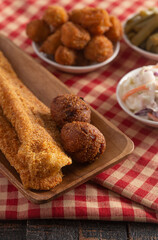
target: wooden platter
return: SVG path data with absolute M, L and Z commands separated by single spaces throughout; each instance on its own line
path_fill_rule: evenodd
M 2 153 L 0 153 L 0 170 L 2 174 L 6 176 L 11 183 L 18 188 L 21 193 L 29 200 L 34 203 L 39 204 L 47 202 L 55 198 L 69 190 L 85 182 L 91 178 L 122 160 L 126 156 L 132 152 L 134 148 L 133 142 L 124 134 L 111 123 L 91 107 L 92 113 L 92 124 L 96 126 L 104 135 L 106 139 L 107 143 L 107 148 L 104 154 L 95 162 L 91 164 L 85 165 L 73 164 L 62 169 L 64 174 L 63 181 L 60 185 L 56 186 L 54 189 L 47 191 L 38 191 L 28 190 L 24 189 L 18 174 L 12 166 L 9 163 Z M 8 59 L 12 65 L 15 71 L 19 77 L 23 82 L 37 97 L 49 107 L 52 99 L 59 94 L 70 93 L 70 90 L 58 79 L 19 48 L 12 42 L 7 38 L 0 34 L 0 49 Z

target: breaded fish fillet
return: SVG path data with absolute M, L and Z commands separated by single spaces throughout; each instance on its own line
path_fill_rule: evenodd
M 71 160 L 64 152 L 59 142 L 59 133 L 54 122 L 52 120 L 50 114 L 50 110 L 33 95 L 22 83 L 18 78 L 8 62 L 1 52 L 0 54 L 0 103 L 1 111 L 0 116 L 2 119 L 3 124 L 0 124 L 0 137 L 2 138 L 0 141 L 0 148 L 13 167 L 15 168 L 20 175 L 22 182 L 26 188 L 39 189 L 49 189 L 61 182 L 62 178 L 61 169 L 63 166 L 71 164 Z M 10 142 L 14 141 L 14 152 L 10 146 Z M 9 133 L 4 135 L 4 128 L 6 133 Z

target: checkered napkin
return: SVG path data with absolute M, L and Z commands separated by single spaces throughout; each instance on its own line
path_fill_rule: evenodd
M 72 91 L 81 96 L 92 106 L 132 139 L 135 145 L 135 150 L 130 156 L 118 164 L 100 174 L 88 182 L 66 193 L 62 196 L 48 203 L 41 205 L 35 205 L 29 202 L 4 176 L 0 174 L 0 219 L 54 218 L 81 219 L 92 219 L 126 221 L 158 222 L 158 157 L 157 153 L 158 145 L 158 130 L 141 124 L 135 121 L 124 112 L 122 111 L 117 102 L 115 92 L 118 81 L 122 76 L 131 70 L 145 65 L 149 65 L 157 63 L 141 56 L 126 46 L 123 40 L 121 42 L 121 48 L 118 57 L 109 65 L 94 72 L 82 75 L 73 75 L 60 72 L 41 61 L 33 52 L 30 40 L 26 37 L 25 30 L 26 24 L 33 18 L 41 17 L 43 12 L 46 7 L 52 4 L 59 4 L 63 6 L 68 10 L 78 7 L 89 6 L 97 6 L 107 9 L 109 13 L 117 16 L 122 21 L 129 15 L 142 8 L 152 6 L 153 2 L 149 0 L 135 0 L 131 1 L 125 0 L 120 1 L 112 0 L 86 0 L 80 1 L 74 0 L 70 1 L 66 0 L 49 0 L 45 1 L 41 0 L 27 0 L 23 1 L 13 0 L 2 0 L 0 6 L 0 31 L 9 38 L 26 52 L 42 64 L 68 86 L 70 87 Z

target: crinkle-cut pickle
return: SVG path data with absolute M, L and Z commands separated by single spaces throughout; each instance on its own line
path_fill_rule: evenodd
M 155 28 L 158 28 L 158 14 L 156 14 L 150 19 L 149 19 L 145 26 L 131 39 L 131 41 L 134 45 L 139 46 L 153 31 L 157 29 Z
M 140 16 L 142 15 L 139 14 L 135 16 L 127 21 L 125 28 L 125 32 L 127 33 L 131 31 L 133 28 L 134 30 L 134 27 L 146 20 L 152 15 L 147 14 L 149 15 Z

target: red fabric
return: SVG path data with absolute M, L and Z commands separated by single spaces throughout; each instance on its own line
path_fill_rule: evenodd
M 124 112 L 122 111 L 117 102 L 115 92 L 117 84 L 121 77 L 131 70 L 142 66 L 155 64 L 156 62 L 145 58 L 129 48 L 122 39 L 121 48 L 118 57 L 112 62 L 106 66 L 101 68 L 94 72 L 76 75 L 64 73 L 58 71 L 38 58 L 33 51 L 30 40 L 26 37 L 25 30 L 26 24 L 32 19 L 41 17 L 45 8 L 52 4 L 58 4 L 65 7 L 68 10 L 85 6 L 96 6 L 104 8 L 111 14 L 118 16 L 122 22 L 131 14 L 145 7 L 153 7 L 153 2 L 149 0 L 135 0 L 131 1 L 125 0 L 120 1 L 108 0 L 96 0 L 68 1 L 64 0 L 54 1 L 48 0 L 44 1 L 40 0 L 31 0 L 19 1 L 3 0 L 0 6 L 0 31 L 9 38 L 21 48 L 43 65 L 69 87 L 72 91 L 80 96 L 84 97 L 86 101 L 127 135 L 132 139 L 135 145 L 135 149 L 133 153 L 123 161 L 98 175 L 90 181 L 66 193 L 62 196 L 46 204 L 40 205 L 35 205 L 31 203 L 12 185 L 8 181 L 4 176 L 0 174 L 0 219 L 20 219 L 43 218 L 95 219 L 114 221 L 131 221 L 158 222 L 158 158 L 157 154 L 158 144 L 158 130 L 144 125 L 135 121 Z

